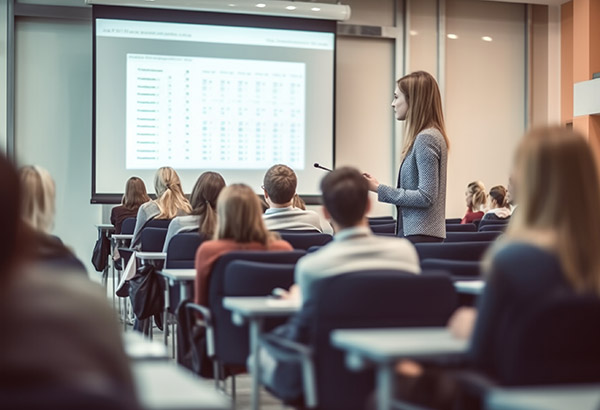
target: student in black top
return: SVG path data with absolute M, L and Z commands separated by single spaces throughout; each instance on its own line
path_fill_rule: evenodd
M 122 229 L 122 224 L 125 219 L 130 218 L 136 218 L 140 206 L 144 203 L 150 201 L 145 185 L 142 179 L 134 176 L 129 178 L 126 184 L 125 193 L 123 196 L 121 205 L 112 208 L 111 212 L 110 221 L 114 225 L 116 234 L 120 234 Z
M 519 200 L 519 212 L 515 214 L 505 236 L 492 251 L 487 264 L 488 282 L 478 308 L 479 316 L 465 308 L 457 312 L 451 322 L 451 328 L 457 335 L 466 336 L 472 334 L 470 356 L 475 366 L 493 375 L 497 371 L 495 361 L 502 346 L 497 326 L 521 315 L 536 302 L 554 290 L 562 290 L 600 295 L 600 212 L 600 186 L 597 164 L 588 144 L 582 136 L 562 128 L 543 128 L 527 134 L 517 150 L 514 177 L 514 188 Z
M 487 282 L 484 292 L 480 298 L 478 308 L 460 308 L 449 321 L 449 328 L 456 337 L 471 339 L 468 357 L 469 366 L 494 378 L 499 375 L 504 340 L 510 332 L 510 326 L 517 323 L 549 295 L 559 292 L 600 296 L 600 218 L 600 185 L 597 164 L 588 144 L 582 136 L 566 129 L 557 127 L 534 130 L 525 135 L 516 152 L 512 184 L 519 201 L 519 208 L 506 233 L 494 246 L 484 260 L 483 269 Z M 428 368 L 424 369 L 414 362 L 404 362 L 398 365 L 400 371 L 399 388 L 402 398 L 430 405 L 434 402 L 434 408 L 452 408 L 451 394 L 442 399 L 440 385 L 448 386 L 448 372 L 436 373 Z

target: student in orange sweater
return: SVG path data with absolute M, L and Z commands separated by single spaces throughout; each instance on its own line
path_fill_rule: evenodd
M 209 277 L 213 266 L 217 259 L 224 254 L 232 251 L 245 250 L 292 251 L 292 247 L 288 242 L 281 240 L 277 234 L 267 230 L 262 217 L 262 208 L 259 198 L 246 184 L 233 184 L 223 189 L 217 200 L 217 226 L 213 240 L 206 241 L 197 249 L 195 264 L 196 271 L 195 290 L 195 303 L 202 305 L 208 305 L 208 289 Z

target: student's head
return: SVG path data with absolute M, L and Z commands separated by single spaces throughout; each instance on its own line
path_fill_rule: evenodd
M 333 220 L 334 223 L 341 229 L 358 225 L 363 221 L 366 214 L 370 210 L 370 205 L 368 197 L 368 182 L 358 170 L 350 167 L 341 167 L 327 174 L 321 181 L 321 188 L 325 215 Z
M 139 178 L 134 176 L 129 178 L 126 183 L 125 193 L 122 199 L 122 203 L 125 208 L 130 209 L 137 209 L 142 204 L 150 200 L 143 180 Z
M 507 194 L 507 190 L 503 185 L 498 185 L 491 188 L 489 193 L 490 199 L 490 208 L 499 208 L 508 207 Z
M 435 79 L 431 74 L 423 71 L 417 71 L 400 78 L 397 82 L 392 105 L 396 113 L 396 120 L 406 120 L 406 131 L 405 142 L 401 156 L 403 159 L 413 146 L 417 134 L 424 129 L 432 127 L 438 129 L 444 137 L 447 147 L 449 144 L 445 129 L 445 125 L 442 108 L 442 102 L 439 88 Z
M 514 215 L 508 230 L 508 235 L 520 237 L 550 238 L 550 249 L 558 254 L 565 275 L 575 289 L 600 292 L 600 223 L 600 185 L 597 163 L 588 143 L 580 134 L 563 128 L 552 127 L 535 129 L 526 134 L 516 152 L 513 175 L 516 194 L 519 200 L 519 210 Z M 543 235 L 530 235 L 541 232 Z
M 289 166 L 278 164 L 269 168 L 264 177 L 263 182 L 265 197 L 270 204 L 283 205 L 291 203 L 296 192 L 297 184 L 297 178 L 295 173 Z
M 226 185 L 225 181 L 220 173 L 212 172 L 204 172 L 198 179 L 195 184 L 190 197 L 190 201 L 192 208 L 192 214 L 200 216 L 199 232 L 209 236 L 213 235 L 216 222 L 216 207 L 217 199 L 221 191 Z
M 168 190 L 177 191 L 183 192 L 180 180 L 178 175 L 174 169 L 170 167 L 162 167 L 157 170 L 155 175 L 154 184 L 155 192 L 158 199 Z
M 155 218 L 160 219 L 171 219 L 178 215 L 179 211 L 190 213 L 192 209 L 189 201 L 185 198 L 179 177 L 175 170 L 170 167 L 162 167 L 157 170 L 154 182 L 157 199 L 156 202 L 160 210 L 160 214 Z
M 21 241 L 23 233 L 22 224 L 22 210 L 23 204 L 21 196 L 22 190 L 17 171 L 11 162 L 0 151 L 0 179 L 2 182 L 0 185 L 0 197 L 4 199 L 0 203 L 0 212 L 3 216 L 2 231 L 0 242 L 0 283 L 7 279 L 9 272 L 18 258 L 18 253 L 23 252 L 28 244 Z
M 465 193 L 466 200 L 466 204 L 468 208 L 475 212 L 479 211 L 485 205 L 486 201 L 486 194 L 484 184 L 480 181 L 475 181 L 468 184 L 467 189 Z
M 29 226 L 35 230 L 49 233 L 52 229 L 54 221 L 55 211 L 55 185 L 53 180 L 47 170 L 37 166 L 24 166 L 19 171 L 22 194 L 21 200 L 22 218 Z
M 244 184 L 235 184 L 225 187 L 221 192 L 217 201 L 217 226 L 214 239 L 231 239 L 239 243 L 259 242 L 265 245 L 270 240 L 271 235 L 264 225 L 262 214 L 262 208 L 260 200 L 250 187 Z

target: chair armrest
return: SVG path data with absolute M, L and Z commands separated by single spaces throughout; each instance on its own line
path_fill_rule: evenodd
M 304 392 L 304 398 L 306 407 L 311 408 L 316 408 L 318 403 L 317 400 L 316 376 L 313 358 L 313 349 L 301 343 L 296 342 L 271 334 L 264 334 L 261 339 L 261 343 L 266 341 L 294 352 L 286 352 L 272 349 L 268 351 L 278 360 L 286 362 L 300 362 L 302 366 L 302 372 Z
M 208 307 L 197 304 L 191 303 L 186 305 L 187 309 L 198 312 L 203 316 L 203 320 L 197 319 L 196 324 L 206 327 L 207 354 L 210 358 L 214 357 L 215 353 L 214 329 L 211 311 Z

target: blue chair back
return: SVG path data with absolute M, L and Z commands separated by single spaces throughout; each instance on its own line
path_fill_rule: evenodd
M 198 248 L 206 238 L 204 235 L 201 235 L 197 232 L 184 232 L 173 236 L 169 243 L 167 251 L 166 268 L 173 269 L 191 269 L 195 267 L 195 256 Z
M 121 234 L 133 234 L 135 229 L 136 219 L 137 218 L 127 218 L 123 221 L 122 225 Z
M 499 353 L 496 364 L 499 371 L 498 380 L 502 385 L 517 385 L 581 383 L 600 383 L 600 309 L 600 301 L 599 297 L 567 294 L 551 295 L 528 312 L 521 311 L 513 316 L 513 321 L 504 321 L 504 326 L 498 334 L 503 336 L 500 342 L 503 348 L 495 350 Z
M 417 275 L 396 271 L 385 270 L 381 271 L 365 271 L 338 275 L 318 283 L 314 300 L 314 322 L 311 330 L 316 372 L 318 408 L 330 410 L 362 409 L 366 407 L 365 401 L 375 388 L 375 376 L 373 370 L 354 372 L 347 369 L 343 352 L 330 344 L 331 332 L 336 329 L 396 327 L 444 326 L 457 305 L 457 296 L 452 283 L 447 275 Z
M 293 267 L 299 258 L 305 255 L 306 251 L 296 250 L 293 251 L 237 251 L 226 253 L 216 261 L 210 275 L 208 304 L 212 314 L 215 340 L 215 358 L 223 365 L 240 365 L 245 366 L 249 350 L 249 331 L 247 326 L 237 326 L 231 322 L 231 312 L 223 307 L 223 297 L 228 296 L 268 296 L 274 287 L 284 287 L 293 281 Z M 228 266 L 235 261 L 261 262 L 261 265 L 241 268 L 239 263 L 227 270 Z M 275 267 L 263 274 L 264 264 L 284 264 L 288 266 L 282 272 L 281 267 Z M 246 287 L 245 291 L 232 283 L 234 277 L 238 280 L 243 280 Z M 230 290 L 234 290 L 235 294 L 229 294 Z M 253 278 L 261 278 L 259 281 Z
M 490 231 L 486 232 L 482 231 L 483 232 L 447 232 L 446 237 L 444 241 L 445 243 L 452 242 L 465 242 L 488 241 L 494 241 L 503 232 L 499 231 Z
M 377 219 L 373 219 L 369 218 L 368 222 L 371 227 L 378 225 L 383 225 L 396 224 L 396 220 L 394 218 L 390 217 L 384 217 L 386 218 Z
M 508 224 L 489 224 L 482 226 L 479 228 L 479 232 L 505 232 L 507 227 L 508 227 Z
M 425 243 L 418 243 L 414 245 L 421 261 L 427 259 L 441 259 L 467 261 L 477 261 L 481 260 L 485 252 L 492 243 L 489 241 L 479 241 L 475 242 Z
M 150 220 L 145 223 L 144 228 L 161 228 L 168 229 L 168 227 L 171 221 L 171 219 L 152 219 Z
M 332 240 L 332 236 L 328 234 L 321 233 L 317 233 L 298 231 L 293 232 L 289 231 L 279 231 L 281 238 L 286 241 L 290 243 L 294 249 L 304 250 L 308 250 L 311 246 L 322 246 L 328 243 Z
M 421 266 L 422 270 L 446 271 L 455 279 L 472 279 L 480 277 L 480 261 L 463 261 L 443 259 L 428 258 L 421 261 Z
M 396 227 L 396 223 L 389 223 L 387 224 L 379 224 L 371 225 L 370 227 L 373 233 L 378 234 L 395 234 Z
M 479 226 L 480 228 L 487 225 L 504 225 L 509 223 L 510 221 L 510 216 L 509 218 L 503 219 L 483 219 L 479 222 Z
M 462 220 L 461 218 L 447 218 L 445 221 L 446 225 L 451 224 L 460 224 Z
M 476 225 L 472 223 L 467 223 L 469 224 L 446 224 L 446 232 L 475 232 L 478 230 L 477 229 Z
M 145 227 L 141 233 L 141 251 L 146 252 L 160 252 L 162 251 L 167 232 L 167 228 L 161 228 Z

